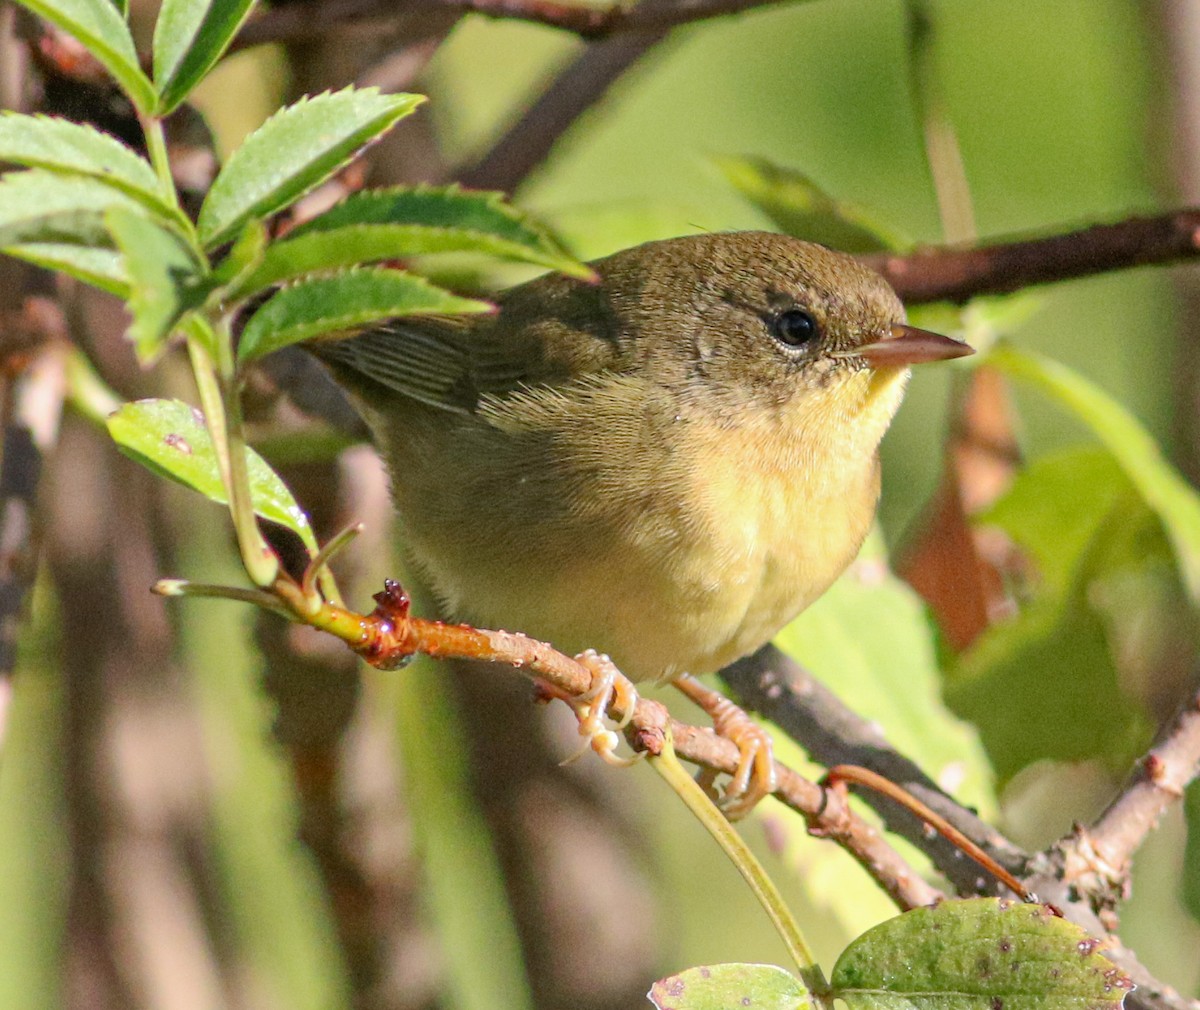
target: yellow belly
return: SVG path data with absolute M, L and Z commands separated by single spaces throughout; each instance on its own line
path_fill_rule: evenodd
M 905 373 L 860 372 L 839 387 L 809 394 L 795 410 L 753 411 L 725 417 L 681 416 L 653 431 L 629 416 L 627 389 L 618 399 L 599 388 L 581 410 L 578 399 L 544 402 L 519 415 L 496 413 L 484 426 L 464 427 L 461 437 L 493 441 L 470 457 L 489 463 L 471 470 L 420 453 L 419 425 L 407 419 L 391 459 L 396 498 L 410 554 L 454 618 L 525 632 L 570 653 L 593 647 L 609 654 L 628 677 L 645 680 L 715 670 L 759 647 L 823 592 L 853 559 L 871 523 L 878 492 L 877 445 L 902 395 Z M 574 410 L 570 451 L 545 441 L 545 430 L 560 430 L 567 420 L 548 411 Z

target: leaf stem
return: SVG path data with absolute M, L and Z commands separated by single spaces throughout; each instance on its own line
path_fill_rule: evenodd
M 720 846 L 745 880 L 767 914 L 797 967 L 801 979 L 818 1001 L 825 1002 L 828 985 L 794 917 L 771 879 L 741 837 L 679 762 L 669 732 L 661 754 L 648 757 L 650 764 L 675 792 Z
M 139 115 L 146 141 L 149 158 L 154 169 L 164 196 L 173 204 L 177 203 L 176 191 L 165 140 L 162 120 L 154 115 Z
M 240 406 L 233 362 L 232 341 L 227 329 L 216 332 L 205 322 L 189 326 L 188 348 L 206 421 L 215 449 L 222 481 L 225 486 L 243 564 L 252 581 L 260 587 L 273 586 L 279 571 L 278 557 L 262 537 L 254 514 L 246 460 L 247 448 L 242 429 Z M 213 348 L 216 360 L 208 351 Z

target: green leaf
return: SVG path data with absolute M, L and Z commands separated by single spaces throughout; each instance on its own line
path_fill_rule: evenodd
M 846 1002 L 850 1010 L 1117 1010 L 1134 983 L 1098 951 L 1099 942 L 1087 936 L 1081 928 L 1052 913 L 1046 906 L 1023 904 L 991 898 L 978 898 L 916 909 L 882 923 L 854 941 L 838 959 L 831 977 L 832 994 Z
M 299 226 L 271 248 L 253 282 L 258 287 L 317 270 L 329 270 L 364 262 L 438 252 L 481 252 L 536 264 L 589 280 L 594 272 L 567 254 L 551 237 L 504 200 L 502 193 L 466 192 L 455 186 L 359 191 L 321 215 Z
M 239 291 L 247 291 L 246 278 L 259 267 L 268 247 L 268 235 L 266 227 L 258 220 L 249 220 L 226 255 L 217 265 L 212 274 L 212 280 L 217 297 L 223 299 L 231 296 L 236 298 Z
M 735 1007 L 750 1010 L 798 1010 L 812 1006 L 808 991 L 798 979 L 780 967 L 762 964 L 731 963 L 694 967 L 655 982 L 647 995 L 650 1002 L 660 1010 L 730 1010 Z
M 865 253 L 881 251 L 903 251 L 913 247 L 911 242 L 880 223 L 872 214 L 856 205 L 834 199 L 809 178 L 798 172 L 778 166 L 764 159 L 740 156 L 717 156 L 713 160 L 726 179 L 786 233 L 850 253 Z
M 987 813 L 996 809 L 990 765 L 974 731 L 948 710 L 941 700 L 941 680 L 932 627 L 920 597 L 890 571 L 877 533 L 869 539 L 858 559 L 830 589 L 777 636 L 776 644 L 803 664 L 864 716 L 883 727 L 890 743 L 918 763 L 933 778 L 949 788 L 961 799 Z
M 115 5 L 107 0 L 19 0 L 25 7 L 61 28 L 81 42 L 109 71 L 138 108 L 146 113 L 154 110 L 156 98 L 153 86 L 140 69 L 137 55 L 129 29 L 121 13 Z
M 32 243 L 53 243 L 87 246 L 112 247 L 112 240 L 102 216 L 109 207 L 123 207 L 136 211 L 141 205 L 120 191 L 91 178 L 66 176 L 40 169 L 9 173 L 0 180 L 0 247 Z
M 121 450 L 150 469 L 199 492 L 216 503 L 227 504 L 227 496 L 221 480 L 214 448 L 202 414 L 196 409 L 178 400 L 148 399 L 125 404 L 108 418 L 108 431 Z M 318 549 L 308 518 L 279 477 L 256 452 L 246 449 L 253 508 L 260 517 L 287 527 L 297 534 L 311 551 Z
M 959 715 L 976 723 L 1002 783 L 1038 759 L 1079 760 L 1096 757 L 1119 767 L 1143 746 L 1149 731 L 1147 715 L 1121 689 L 1107 617 L 1097 606 L 1097 589 L 1107 581 L 1170 556 L 1160 523 L 1141 500 L 1127 476 L 1109 453 L 1089 447 L 1040 459 L 1017 476 L 1008 492 L 978 521 L 1000 527 L 1027 553 L 1038 578 L 1035 592 L 1014 618 L 994 625 L 951 667 L 945 689 L 946 700 Z
M 30 167 L 83 175 L 104 181 L 159 212 L 174 216 L 178 213 L 173 204 L 161 193 L 157 177 L 148 162 L 114 137 L 89 126 L 54 117 L 5 112 L 0 114 L 0 161 Z
M 420 96 L 406 94 L 382 95 L 375 88 L 349 89 L 334 93 L 326 93 L 281 109 L 249 137 L 230 157 L 212 185 L 200 213 L 198 228 L 207 249 L 229 240 L 250 217 L 264 217 L 292 203 L 347 163 L 364 145 L 378 137 L 425 100 Z
M 454 295 L 419 278 L 399 271 L 382 269 L 363 269 L 331 277 L 304 281 L 280 291 L 252 316 L 241 335 L 238 358 L 247 361 L 291 344 L 315 337 L 355 328 L 397 316 L 430 313 L 446 314 L 487 312 L 493 309 L 488 303 Z
M 128 280 L 120 254 L 114 250 L 56 243 L 30 243 L 2 248 L 0 252 L 35 264 L 49 270 L 59 271 L 123 299 L 129 294 Z
M 1118 402 L 1091 382 L 1063 365 L 1043 356 L 1004 343 L 997 345 L 985 360 L 1011 375 L 1031 381 L 1074 413 L 1092 430 L 1113 455 L 1147 504 L 1161 519 L 1173 546 L 1184 584 L 1194 603 L 1200 603 L 1200 496 L 1164 457 L 1153 439 L 1137 419 Z
M 124 266 L 130 282 L 128 307 L 133 318 L 128 334 L 142 363 L 151 362 L 163 348 L 173 328 L 187 310 L 196 306 L 204 299 L 204 269 L 191 250 L 172 233 L 143 215 L 121 207 L 113 207 L 105 214 L 105 220 L 124 258 Z
M 174 109 L 217 62 L 235 36 L 253 6 L 254 0 L 164 0 L 155 28 L 153 47 L 154 78 L 159 90 L 159 115 L 165 115 Z

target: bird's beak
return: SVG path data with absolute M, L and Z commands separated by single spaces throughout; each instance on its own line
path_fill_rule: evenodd
M 854 349 L 851 354 L 865 359 L 872 367 L 903 366 L 956 358 L 973 354 L 975 350 L 965 343 L 945 336 L 904 324 L 891 324 L 890 335 L 882 339 Z

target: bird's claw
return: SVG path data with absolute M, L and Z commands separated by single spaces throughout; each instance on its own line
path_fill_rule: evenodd
M 744 817 L 763 799 L 775 791 L 777 783 L 772 740 L 766 730 L 730 700 L 691 677 L 684 674 L 673 681 L 674 685 L 704 710 L 712 718 L 714 731 L 737 745 L 739 752 L 738 765 L 716 802 L 728 819 L 735 820 Z M 700 782 L 712 796 L 715 791 L 713 784 L 715 774 Z
M 640 753 L 628 758 L 619 756 L 615 753 L 620 741 L 619 732 L 629 724 L 638 701 L 638 692 L 632 683 L 616 667 L 607 655 L 589 649 L 574 658 L 592 674 L 592 687 L 580 698 L 568 700 L 577 717 L 580 736 L 586 737 L 584 745 L 562 763 L 567 764 L 574 762 L 590 749 L 596 753 L 608 764 L 625 768 L 643 757 Z M 605 725 L 609 708 L 614 702 L 623 714 L 614 731 Z

